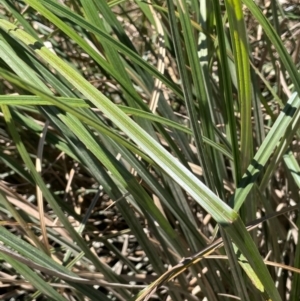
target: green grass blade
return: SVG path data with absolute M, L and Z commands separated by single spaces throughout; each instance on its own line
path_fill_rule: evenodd
M 230 74 L 231 74 L 228 63 L 227 50 L 224 33 L 223 22 L 221 16 L 221 11 L 219 1 L 215 0 L 213 2 L 216 21 L 216 26 L 218 34 L 218 45 L 220 49 L 219 53 L 220 57 L 220 61 L 222 78 L 224 90 L 224 97 L 226 114 L 225 117 L 225 122 L 227 125 L 228 140 L 230 141 L 232 149 L 233 159 L 234 177 L 235 181 L 239 180 L 242 176 L 242 172 L 240 169 L 240 152 L 237 139 L 236 130 L 237 126 L 234 114 L 234 105 L 232 97 L 232 86 Z
M 248 41 L 247 40 L 247 35 L 243 15 L 241 0 L 225 0 L 228 15 L 229 25 L 229 31 L 230 29 L 235 64 L 238 81 L 238 88 L 241 118 L 241 159 L 242 173 L 245 172 L 252 157 L 252 148 L 253 150 L 252 140 L 251 107 L 252 107 L 251 100 L 250 73 Z

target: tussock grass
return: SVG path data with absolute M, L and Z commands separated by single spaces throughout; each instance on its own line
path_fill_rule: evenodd
M 250 0 L 200 1 L 125 1 L 79 0 L 75 1 L 35 0 L 18 1 L 0 0 L 0 96 L 1 114 L 0 145 L 1 151 L 0 214 L 1 300 L 233 300 L 299 300 L 299 287 L 298 207 L 300 179 L 299 154 L 299 27 L 300 10 L 297 1 L 272 1 L 265 3 Z

